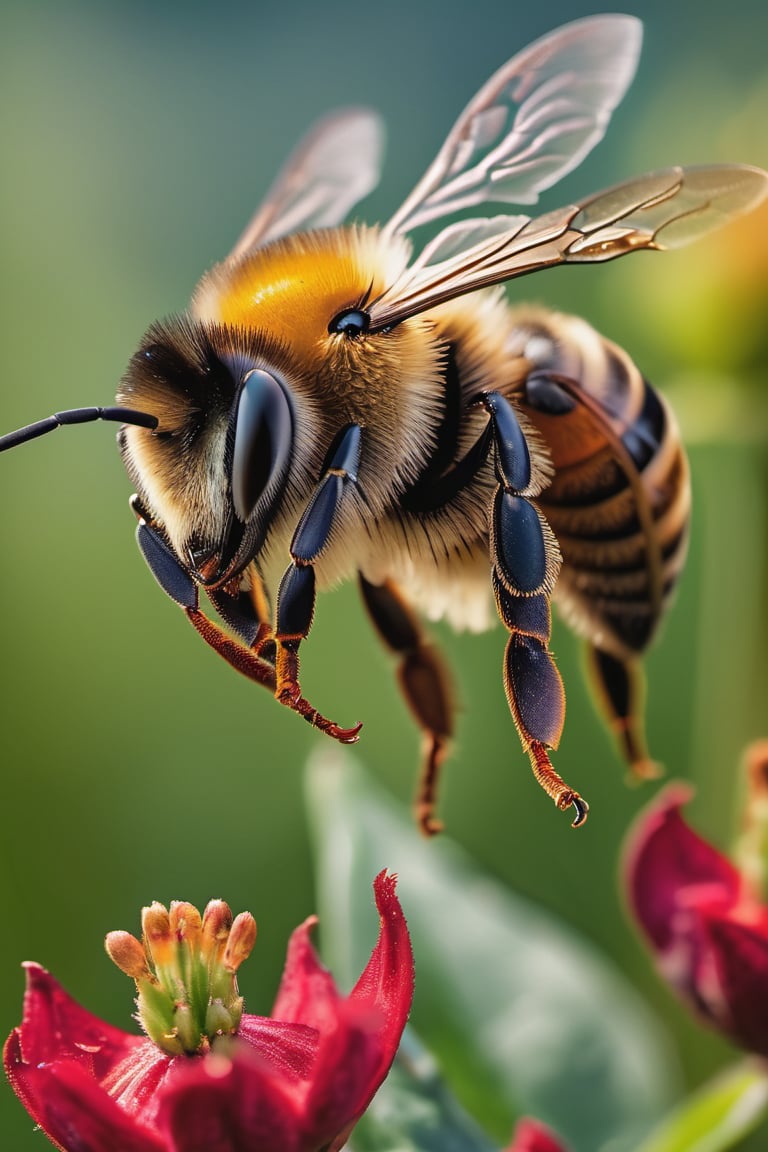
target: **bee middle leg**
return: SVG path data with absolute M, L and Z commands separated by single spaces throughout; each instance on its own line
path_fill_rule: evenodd
M 550 595 L 560 566 L 556 543 L 545 518 L 529 497 L 532 490 L 532 473 L 527 443 L 512 405 L 500 394 L 489 392 L 478 398 L 490 415 L 497 485 L 493 501 L 490 538 L 494 593 L 500 618 L 510 633 L 505 653 L 504 682 L 506 697 L 524 749 L 528 754 L 535 777 L 559 809 L 575 808 L 574 827 L 585 822 L 589 805 L 555 772 L 547 750 L 557 748 L 564 722 L 565 702 L 562 680 L 548 648 L 551 630 Z
M 442 830 L 442 824 L 435 816 L 440 769 L 447 753 L 453 730 L 454 696 L 448 672 L 436 649 L 426 637 L 417 618 L 403 599 L 392 581 L 374 586 L 359 572 L 359 582 L 364 602 L 378 634 L 390 650 L 400 657 L 398 678 L 401 690 L 424 734 L 425 746 L 423 765 L 414 805 L 416 819 L 423 833 L 429 837 Z
M 314 563 L 328 544 L 340 509 L 356 484 L 362 434 L 359 425 L 351 424 L 345 428 L 337 438 L 327 460 L 325 471 L 298 524 L 290 546 L 292 560 L 281 581 L 277 596 L 276 626 L 274 631 L 276 684 L 275 695 L 279 701 L 299 714 L 310 724 L 342 743 L 355 743 L 358 738 L 361 722 L 351 728 L 344 728 L 323 716 L 302 694 L 299 681 L 299 647 L 310 631 L 314 615 L 316 597 Z

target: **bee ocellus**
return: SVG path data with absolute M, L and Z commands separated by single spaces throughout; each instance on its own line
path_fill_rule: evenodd
M 116 407 L 68 410 L 0 439 L 0 451 L 64 425 L 105 419 L 121 423 L 118 444 L 133 485 L 138 545 L 159 584 L 214 651 L 316 727 L 344 744 L 357 740 L 360 725 L 345 727 L 327 718 L 301 693 L 298 652 L 310 631 L 320 590 L 356 578 L 375 629 L 397 659 L 399 682 L 424 736 L 425 752 L 416 805 L 421 828 L 434 832 L 438 774 L 453 732 L 453 694 L 449 676 L 419 619 L 424 616 L 480 631 L 499 616 L 508 634 L 502 672 L 509 707 L 536 777 L 559 808 L 574 807 L 576 826 L 586 820 L 587 804 L 551 767 L 564 722 L 564 691 L 549 648 L 552 599 L 588 644 L 601 700 L 629 763 L 640 777 L 652 771 L 643 734 L 640 659 L 668 606 L 685 558 L 690 505 L 687 463 L 672 412 L 626 353 L 577 317 L 506 303 L 502 283 L 556 264 L 602 262 L 635 251 L 679 246 L 758 204 L 768 191 L 767 173 L 740 164 L 670 169 L 648 174 L 544 215 L 476 215 L 484 205 L 529 205 L 588 155 L 633 77 L 640 46 L 641 26 L 633 17 L 604 15 L 572 23 L 537 41 L 501 68 L 466 108 L 416 189 L 383 228 L 342 222 L 378 180 L 382 130 L 374 113 L 354 108 L 326 117 L 298 147 L 230 255 L 204 276 L 186 313 L 151 326 L 119 385 Z M 419 247 L 413 237 L 437 220 L 443 228 Z M 201 591 L 220 620 L 202 611 Z

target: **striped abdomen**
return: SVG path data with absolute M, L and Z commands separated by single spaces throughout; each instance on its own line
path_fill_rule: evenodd
M 531 366 L 520 403 L 547 442 L 555 466 L 552 482 L 538 500 L 559 542 L 564 563 L 555 595 L 570 622 L 598 648 L 623 658 L 644 650 L 669 602 L 684 562 L 690 511 L 688 467 L 673 414 L 665 400 L 649 386 L 625 352 L 601 337 L 581 319 L 549 313 L 528 313 L 514 326 L 511 352 L 524 356 Z

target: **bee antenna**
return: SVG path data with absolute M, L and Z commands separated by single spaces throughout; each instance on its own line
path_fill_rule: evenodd
M 0 437 L 0 452 L 7 450 L 46 434 L 62 426 L 93 422 L 99 420 L 111 421 L 155 429 L 159 422 L 156 417 L 136 410 L 116 406 L 114 407 L 90 407 L 65 410 Z

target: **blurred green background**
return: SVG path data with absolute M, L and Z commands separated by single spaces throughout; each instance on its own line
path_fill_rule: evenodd
M 367 220 L 386 219 L 421 174 L 461 108 L 496 67 L 537 35 L 592 10 L 573 0 L 526 6 L 487 0 L 434 3 L 186 3 L 4 0 L 0 14 L 2 266 L 0 431 L 10 430 L 60 408 L 110 402 L 118 378 L 148 323 L 184 307 L 201 272 L 228 250 L 292 145 L 320 112 L 354 101 L 380 108 L 390 132 L 385 179 L 361 210 Z M 0 520 L 3 544 L 0 721 L 2 730 L 0 1033 L 20 1020 L 23 959 L 43 962 L 90 1010 L 128 1027 L 132 988 L 103 955 L 101 940 L 110 928 L 137 929 L 139 907 L 152 900 L 224 898 L 260 920 L 260 943 L 241 981 L 251 1011 L 269 1011 L 289 930 L 315 908 L 301 785 L 302 765 L 322 739 L 215 658 L 156 587 L 135 548 L 126 479 L 108 425 L 63 431 L 2 458 Z M 675 610 L 649 661 L 649 728 L 653 754 L 699 789 L 692 814 L 702 829 L 726 846 L 738 827 L 739 755 L 747 740 L 766 734 L 768 368 L 768 212 L 764 211 L 691 249 L 594 268 L 559 270 L 511 287 L 510 296 L 577 311 L 626 348 L 676 405 L 691 454 L 696 504 L 691 557 Z M 623 913 L 616 877 L 619 847 L 629 821 L 654 790 L 632 788 L 589 702 L 577 643 L 559 626 L 553 641 L 568 691 L 568 728 L 555 766 L 591 802 L 591 821 L 578 835 L 540 792 L 521 753 L 501 688 L 502 632 L 460 637 L 434 629 L 456 671 L 463 706 L 456 751 L 446 773 L 443 813 L 450 831 L 494 875 L 558 913 L 612 957 L 668 1022 L 689 1084 L 697 1084 L 730 1055 L 723 1041 L 701 1033 L 658 982 Z M 639 76 L 598 150 L 544 202 L 549 208 L 641 171 L 674 163 L 739 160 L 768 167 L 767 8 L 762 0 L 733 0 L 716 11 L 688 1 L 628 5 L 647 25 Z M 352 588 L 322 598 L 303 664 L 305 693 L 340 722 L 366 721 L 357 755 L 392 793 L 410 802 L 419 741 Z M 23 1151 L 44 1145 L 8 1089 L 0 1093 L 2 1146 Z

